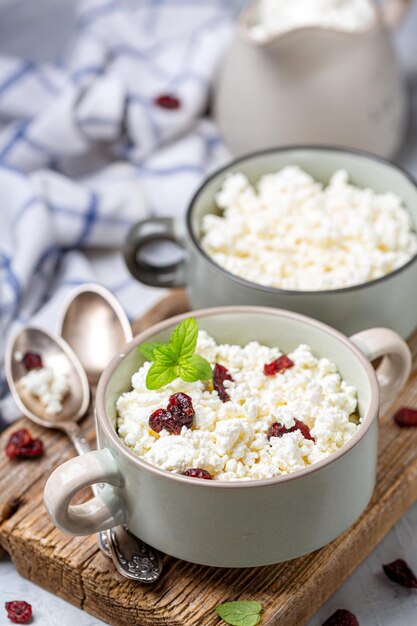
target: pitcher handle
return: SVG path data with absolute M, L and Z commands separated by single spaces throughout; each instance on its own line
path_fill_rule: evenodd
M 412 363 L 412 359 L 410 350 L 407 344 L 397 333 L 390 329 L 384 328 L 372 328 L 355 334 L 350 339 L 366 356 L 371 361 L 378 358 L 383 357 L 381 362 L 376 370 L 376 375 L 379 383 L 380 391 L 380 407 L 382 411 L 389 406 L 404 386 L 410 374 Z
M 380 8 L 382 15 L 383 21 L 387 27 L 391 30 L 396 29 L 401 23 L 405 17 L 412 4 L 412 0 L 385 0 Z
M 73 458 L 56 468 L 50 476 L 45 486 L 44 493 L 44 501 L 46 509 L 53 522 L 60 530 L 73 535 L 90 535 L 110 528 L 126 522 L 126 515 L 124 506 L 117 488 L 122 487 L 124 481 L 116 462 L 108 449 L 101 449 Z M 73 497 L 84 488 L 100 483 L 104 483 L 104 487 L 98 491 L 97 495 L 82 504 L 70 504 Z

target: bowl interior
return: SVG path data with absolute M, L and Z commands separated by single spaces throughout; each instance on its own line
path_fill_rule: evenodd
M 346 151 L 341 149 L 317 148 L 287 148 L 272 150 L 241 158 L 235 161 L 222 170 L 212 176 L 197 193 L 192 202 L 189 215 L 189 226 L 197 243 L 201 236 L 201 221 L 203 216 L 208 213 L 220 213 L 214 201 L 215 194 L 219 191 L 226 176 L 232 172 L 242 172 L 247 176 L 251 183 L 256 183 L 262 175 L 273 172 L 290 165 L 297 165 L 311 175 L 314 179 L 327 185 L 332 174 L 337 170 L 342 168 L 348 171 L 351 183 L 362 188 L 370 188 L 379 193 L 392 191 L 400 197 L 410 212 L 415 230 L 417 230 L 417 190 L 413 181 L 402 171 L 386 161 L 365 154 Z
M 218 343 L 233 343 L 244 345 L 250 341 L 255 340 L 270 346 L 278 346 L 284 353 L 288 353 L 302 343 L 308 344 L 316 356 L 328 358 L 335 362 L 343 379 L 355 386 L 358 391 L 360 416 L 364 417 L 368 414 L 371 403 L 372 385 L 376 386 L 376 378 L 371 366 L 365 358 L 343 335 L 324 325 L 305 317 L 274 309 L 266 309 L 254 307 L 224 307 L 220 313 L 215 309 L 193 312 L 193 316 L 198 318 L 199 328 L 205 330 L 215 338 Z M 140 335 L 129 344 L 130 350 L 115 367 L 104 392 L 104 404 L 107 417 L 114 428 L 116 421 L 116 401 L 120 394 L 131 389 L 131 376 L 144 361 L 137 347 L 140 343 L 147 341 L 167 341 L 175 325 L 189 313 L 164 322 Z M 373 411 L 367 417 L 373 419 Z

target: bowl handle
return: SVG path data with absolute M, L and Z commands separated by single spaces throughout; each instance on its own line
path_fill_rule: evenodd
M 382 357 L 382 361 L 376 369 L 376 373 L 380 389 L 380 407 L 382 411 L 388 407 L 402 389 L 406 382 L 411 371 L 412 359 L 410 350 L 407 344 L 397 333 L 390 329 L 384 328 L 374 328 L 362 331 L 350 337 L 351 342 L 358 346 L 370 361 Z
M 116 488 L 123 486 L 123 478 L 114 459 L 108 448 L 90 452 L 78 457 L 71 459 L 55 469 L 47 481 L 44 491 L 44 502 L 48 513 L 55 525 L 64 532 L 75 535 L 89 535 L 118 525 L 126 521 L 126 517 L 123 504 Z M 98 483 L 107 483 L 101 488 L 97 489 L 97 495 L 84 503 L 75 505 L 70 504 L 73 497 L 82 489 Z
M 123 251 L 125 262 L 132 275 L 143 284 L 164 288 L 177 288 L 186 286 L 186 262 L 185 255 L 179 260 L 171 264 L 159 265 L 145 259 L 140 253 L 147 244 L 170 240 L 184 250 L 184 246 L 179 234 L 180 224 L 172 218 L 151 218 L 139 222 L 132 227 L 127 236 Z

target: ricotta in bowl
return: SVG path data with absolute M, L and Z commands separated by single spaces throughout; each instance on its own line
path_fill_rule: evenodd
M 360 426 L 361 420 L 357 413 L 357 390 L 340 376 L 334 363 L 328 359 L 316 357 L 308 345 L 302 344 L 284 357 L 278 347 L 269 347 L 253 341 L 244 346 L 225 344 L 218 344 L 207 332 L 199 330 L 196 353 L 204 357 L 214 368 L 217 364 L 226 368 L 231 380 L 224 380 L 223 394 L 210 382 L 186 382 L 178 378 L 158 390 L 149 390 L 146 386 L 146 375 L 152 363 L 146 361 L 132 377 L 132 390 L 122 394 L 117 401 L 117 431 L 124 444 L 145 461 L 173 473 L 187 473 L 191 470 L 202 470 L 210 475 L 205 477 L 223 481 L 264 479 L 295 472 L 311 465 L 337 451 L 349 441 Z M 150 426 L 150 418 L 155 412 L 166 408 L 174 394 L 186 394 L 191 400 L 194 415 L 192 425 L 181 427 L 178 435 L 163 428 L 157 433 Z
M 363 189 L 350 183 L 347 171 L 340 169 L 333 174 L 327 187 L 297 166 L 288 166 L 276 172 L 264 174 L 254 186 L 242 172 L 229 173 L 215 199 L 220 214 L 209 213 L 203 217 L 201 227 L 202 232 L 201 243 L 203 249 L 217 264 L 233 274 L 253 283 L 286 290 L 317 291 L 343 288 L 368 282 L 390 273 L 407 263 L 417 252 L 417 238 L 410 215 L 399 196 L 391 192 L 378 193 L 368 188 Z

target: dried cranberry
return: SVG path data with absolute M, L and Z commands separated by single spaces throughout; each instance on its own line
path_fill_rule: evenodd
M 335 613 L 330 616 L 323 624 L 322 626 L 359 626 L 359 623 L 356 617 L 349 611 L 345 609 L 338 609 Z
M 409 407 L 402 407 L 394 414 L 393 418 L 398 425 L 402 427 L 417 426 L 417 410 Z
M 184 393 L 180 392 L 170 396 L 168 406 L 167 404 L 167 409 L 181 425 L 189 428 L 192 426 L 195 413 L 192 403 L 191 397 Z
M 284 426 L 278 422 L 273 423 L 269 428 L 267 435 L 269 440 L 272 437 L 280 437 L 287 433 L 293 432 L 299 430 L 304 438 L 314 441 L 314 439 L 311 435 L 309 427 L 303 422 L 299 420 L 295 419 L 295 425 L 289 429 Z
M 211 480 L 212 478 L 211 474 L 207 471 L 201 468 L 191 468 L 184 471 L 183 475 L 190 477 L 202 479 L 206 479 Z
M 281 356 L 272 362 L 264 365 L 264 374 L 268 376 L 272 376 L 278 373 L 283 373 L 287 369 L 294 367 L 294 362 L 285 355 L 281 355 Z
M 11 459 L 18 456 L 19 450 L 23 447 L 29 444 L 32 439 L 30 434 L 27 429 L 21 429 L 14 432 L 10 437 L 8 442 L 6 446 L 6 455 Z
M 42 456 L 44 451 L 43 444 L 42 440 L 38 438 L 30 440 L 30 443 L 20 448 L 17 456 L 20 458 L 34 458 Z
M 154 104 L 162 108 L 173 110 L 179 109 L 181 107 L 181 103 L 179 99 L 175 95 L 169 94 L 162 94 L 154 99 Z
M 164 427 L 164 422 L 172 416 L 167 410 L 163 409 L 158 409 L 153 412 L 149 418 L 148 422 L 151 429 L 157 433 L 159 433 Z
M 175 435 L 179 435 L 183 426 L 190 428 L 193 424 L 193 420 L 195 413 L 192 403 L 191 397 L 184 393 L 179 392 L 170 396 L 167 409 L 158 409 L 151 414 L 148 422 L 151 429 L 158 433 L 163 429 Z
M 30 604 L 24 601 L 13 601 L 9 602 L 5 602 L 5 606 L 9 620 L 17 624 L 22 624 L 26 623 L 31 619 L 32 613 L 32 608 Z
M 233 381 L 233 379 L 227 368 L 220 364 L 216 363 L 213 369 L 213 384 L 214 388 L 217 392 L 222 402 L 226 402 L 230 400 L 230 397 L 224 386 L 224 380 Z
M 23 357 L 22 361 L 27 371 L 35 369 L 42 368 L 43 364 L 40 354 L 33 352 L 26 352 Z
M 405 561 L 401 559 L 397 559 L 397 560 L 387 565 L 383 565 L 383 569 L 388 578 L 392 581 L 404 587 L 409 588 L 417 588 L 417 579 L 414 573 L 408 566 Z
M 43 442 L 39 439 L 33 439 L 27 429 L 20 429 L 12 434 L 6 446 L 6 454 L 9 459 L 17 458 L 32 458 L 41 456 L 43 453 Z

